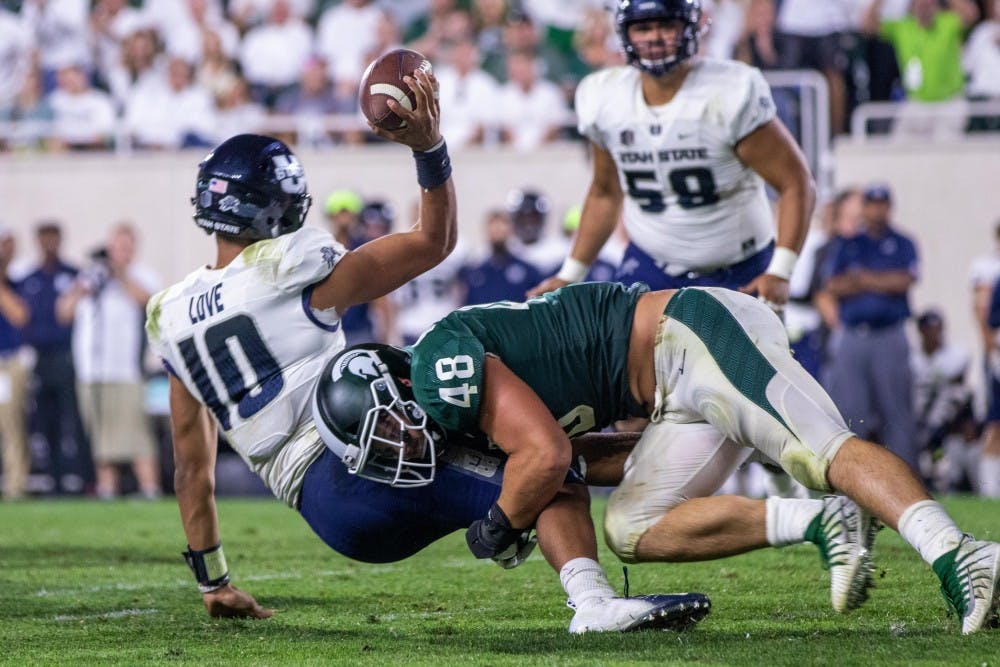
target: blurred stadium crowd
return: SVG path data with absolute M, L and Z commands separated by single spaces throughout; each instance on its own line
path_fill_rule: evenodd
M 623 62 L 606 0 L 62 0 L 4 0 L 0 7 L 0 146 L 7 150 L 103 149 L 113 145 L 150 149 L 209 146 L 237 132 L 265 131 L 301 145 L 372 141 L 357 111 L 357 89 L 365 64 L 384 51 L 405 44 L 433 60 L 441 82 L 445 133 L 454 148 L 472 144 L 508 144 L 524 151 L 574 133 L 571 107 L 574 87 L 589 71 Z M 765 69 L 812 69 L 822 72 L 829 86 L 832 133 L 844 132 L 852 109 L 862 102 L 889 100 L 939 106 L 1000 97 L 1000 1 L 975 0 L 705 0 L 703 53 L 719 58 L 735 57 Z M 998 129 L 996 116 L 960 116 L 961 129 Z
M 239 132 L 268 132 L 297 145 L 322 146 L 374 142 L 357 110 L 357 87 L 365 64 L 387 49 L 406 44 L 433 59 L 441 86 L 442 131 L 453 149 L 480 144 L 529 151 L 547 142 L 576 137 L 572 103 L 575 86 L 586 73 L 624 61 L 604 0 L 157 0 L 2 0 L 0 11 L 0 151 L 13 152 L 206 147 Z M 115 495 L 126 488 L 154 498 L 171 484 L 163 376 L 140 335 L 144 301 L 164 284 L 136 259 L 137 230 L 118 224 L 90 258 L 65 259 L 60 255 L 61 221 L 43 220 L 36 225 L 37 265 L 19 256 L 10 232 L 0 235 L 0 415 L 4 497 L 14 499 L 33 493 Z M 763 69 L 820 71 L 829 86 L 831 134 L 846 132 L 853 108 L 868 101 L 888 101 L 947 112 L 900 123 L 926 135 L 941 129 L 970 132 L 1000 129 L 999 115 L 965 113 L 968 101 L 1000 98 L 1000 0 L 706 0 L 704 55 L 743 60 Z M 409 344 L 425 328 L 457 306 L 505 299 L 522 300 L 526 290 L 557 271 L 579 222 L 579 210 L 551 211 L 543 190 L 516 190 L 483 219 L 484 248 L 459 247 L 444 263 L 392 295 L 344 315 L 349 344 L 369 340 Z M 924 476 L 937 491 L 976 490 L 998 495 L 1000 479 L 982 480 L 977 462 L 984 424 L 1000 414 L 982 416 L 967 378 L 977 352 L 948 344 L 940 312 L 919 313 L 919 343 L 911 348 L 913 427 Z M 871 187 L 837 193 L 818 213 L 818 233 L 803 251 L 788 313 L 791 342 L 806 341 L 817 376 L 839 362 L 830 356 L 840 323 L 836 303 L 824 302 L 823 254 L 832 238 L 850 236 L 865 224 L 866 205 L 893 205 L 890 191 Z M 410 223 L 409 212 L 395 212 L 387 202 L 340 190 L 314 193 L 331 232 L 348 248 Z M 1000 272 L 1000 245 L 971 268 L 984 352 L 997 347 L 988 322 L 989 300 Z M 625 243 L 620 237 L 587 278 L 612 279 Z M 132 478 L 123 486 L 119 481 L 122 464 L 131 464 Z M 110 424 L 133 435 L 121 444 Z M 226 492 L 227 474 L 220 470 L 220 492 Z

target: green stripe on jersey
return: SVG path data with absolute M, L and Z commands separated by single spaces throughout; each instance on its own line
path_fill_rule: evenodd
M 787 429 L 787 425 L 766 396 L 766 388 L 771 379 L 777 374 L 774 368 L 751 341 L 741 325 L 727 308 L 707 291 L 696 289 L 681 289 L 670 301 L 665 310 L 666 315 L 687 327 L 703 342 L 711 355 L 726 377 L 741 393 L 759 407 L 769 413 Z

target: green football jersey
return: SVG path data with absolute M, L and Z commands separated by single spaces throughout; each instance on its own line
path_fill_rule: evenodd
M 411 377 L 415 399 L 435 422 L 450 431 L 478 432 L 479 414 L 485 354 L 494 354 L 534 391 L 570 437 L 605 427 L 616 420 L 646 414 L 630 393 L 627 370 L 627 359 L 634 312 L 638 297 L 649 289 L 641 283 L 629 288 L 616 283 L 585 283 L 567 287 L 523 303 L 503 302 L 463 308 L 440 320 L 411 347 Z

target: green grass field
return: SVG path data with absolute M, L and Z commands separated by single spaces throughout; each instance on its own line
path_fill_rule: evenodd
M 712 596 L 714 612 L 692 631 L 572 636 L 566 632 L 571 614 L 557 578 L 538 555 L 513 572 L 472 559 L 460 532 L 401 564 L 372 566 L 352 562 L 328 550 L 297 515 L 275 501 L 222 500 L 219 508 L 233 581 L 277 613 L 267 621 L 212 620 L 205 614 L 192 579 L 180 556 L 184 541 L 175 504 L 164 502 L 47 501 L 0 505 L 0 664 L 154 664 L 537 665 L 682 664 L 717 665 L 1000 665 L 1000 630 L 962 638 L 955 617 L 948 616 L 933 574 L 893 532 L 883 531 L 876 545 L 878 587 L 865 607 L 849 616 L 835 615 L 829 607 L 828 580 L 811 545 L 765 551 L 710 563 L 674 565 L 648 564 L 629 568 L 633 593 L 699 590 Z M 946 503 L 962 526 L 984 537 L 1000 538 L 1000 503 L 955 498 Z M 614 585 L 622 585 L 619 562 L 606 550 L 601 557 Z

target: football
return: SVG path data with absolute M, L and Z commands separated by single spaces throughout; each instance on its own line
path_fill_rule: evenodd
M 405 121 L 392 111 L 387 104 L 389 99 L 394 99 L 408 110 L 412 110 L 417 102 L 415 96 L 410 88 L 403 80 L 403 76 L 412 76 L 415 69 L 430 73 L 432 69 L 431 63 L 420 53 L 407 49 L 396 49 L 379 57 L 368 66 L 362 77 L 359 94 L 361 110 L 365 117 L 376 127 L 389 130 L 399 129 L 405 125 Z

